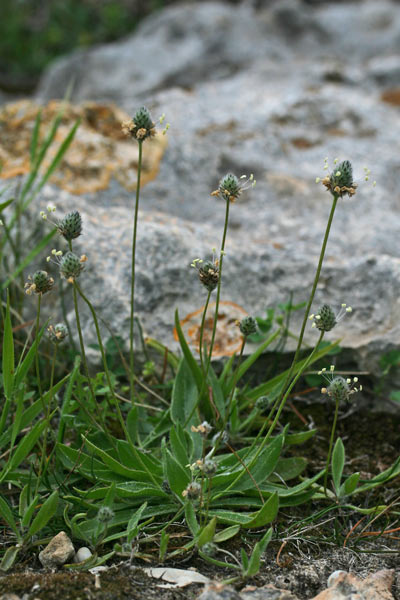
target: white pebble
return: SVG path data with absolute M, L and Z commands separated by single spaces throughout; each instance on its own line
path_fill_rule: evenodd
M 346 571 L 341 570 L 337 570 L 333 572 L 332 572 L 327 581 L 327 587 L 333 587 L 338 579 L 342 574 L 347 574 Z
M 92 556 L 92 553 L 90 549 L 86 547 L 83 547 L 79 548 L 74 557 L 74 562 L 77 563 L 83 562 Z

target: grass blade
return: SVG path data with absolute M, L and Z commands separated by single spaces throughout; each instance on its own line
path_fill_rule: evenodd
M 179 319 L 178 310 L 175 310 L 175 323 L 176 331 L 178 336 L 182 351 L 195 380 L 198 390 L 202 389 L 203 378 L 201 370 L 190 349 L 184 336 L 180 323 Z
M 41 180 L 37 189 L 35 192 L 35 195 L 41 190 L 48 180 L 61 161 L 69 147 L 72 142 L 76 132 L 82 120 L 78 119 L 73 126 L 66 137 L 63 141 L 58 150 L 55 156 L 42 179 Z
M 7 279 L 2 285 L 2 290 L 6 289 L 9 285 L 33 260 L 48 244 L 57 231 L 57 229 L 54 229 L 48 233 L 35 247 L 24 259 L 15 270 Z
M 36 349 L 42 337 L 46 327 L 46 325 L 44 325 L 36 337 L 34 342 L 20 365 L 17 367 L 15 375 L 15 388 L 17 391 L 20 385 L 24 380 L 35 357 L 36 353 Z
M 11 398 L 14 384 L 14 345 L 10 312 L 9 295 L 7 293 L 7 301 L 6 312 L 4 322 L 3 344 L 2 349 L 3 354 L 2 359 L 2 366 L 4 393 L 7 399 Z
M 56 489 L 43 504 L 40 509 L 38 513 L 35 517 L 25 537 L 27 539 L 28 539 L 44 528 L 47 523 L 48 523 L 55 513 L 57 508 L 58 502 L 58 492 Z
M 41 121 L 41 111 L 40 109 L 35 119 L 35 123 L 31 139 L 30 148 L 30 162 L 32 166 L 35 162 L 36 154 L 38 143 L 39 133 Z

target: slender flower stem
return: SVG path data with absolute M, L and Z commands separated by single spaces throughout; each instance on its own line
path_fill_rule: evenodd
M 75 314 L 78 332 L 82 360 L 84 367 L 85 372 L 87 379 L 89 389 L 95 408 L 97 404 L 94 392 L 91 381 L 87 362 L 84 342 L 83 338 L 81 325 L 79 312 L 77 298 L 77 291 L 75 285 L 73 285 L 73 295 Z
M 334 419 L 332 427 L 327 458 L 325 471 L 324 478 L 324 493 L 328 498 L 327 489 L 327 483 L 329 468 L 330 461 L 331 459 L 333 442 L 336 428 L 338 413 L 340 399 L 337 399 L 335 409 Z
M 203 347 L 204 331 L 206 316 L 211 296 L 212 290 L 209 290 L 203 312 L 202 317 L 200 329 L 199 349 L 200 357 L 201 367 L 204 377 L 205 375 L 204 361 L 203 352 Z M 207 350 L 205 347 L 204 352 L 205 354 Z
M 41 476 L 45 476 L 44 475 L 47 469 L 48 464 L 47 455 L 47 437 L 49 429 L 50 423 L 51 406 L 53 399 L 53 388 L 55 367 L 58 347 L 58 343 L 55 343 L 51 366 L 50 381 L 50 395 L 48 403 L 46 409 L 46 425 L 43 434 L 43 442 L 42 447 L 41 458 L 37 480 L 36 485 L 35 496 L 38 491 Z
M 224 227 L 222 240 L 221 244 L 219 264 L 218 266 L 219 270 L 219 275 L 214 318 L 212 335 L 211 339 L 208 359 L 207 364 L 205 379 L 206 381 L 211 362 L 213 349 L 214 346 L 217 324 L 221 290 L 222 272 L 223 260 L 228 226 L 229 216 L 230 200 L 228 197 L 226 200 L 226 207 Z
M 230 416 L 231 409 L 235 391 L 236 389 L 237 381 L 240 367 L 243 357 L 244 350 L 247 340 L 247 336 L 243 336 L 242 342 L 239 354 L 237 365 L 234 374 L 232 386 L 228 403 L 228 405 L 223 428 L 224 429 L 228 420 Z
M 208 357 L 205 371 L 201 387 L 198 396 L 198 398 L 190 414 L 185 421 L 184 428 L 190 421 L 199 404 L 207 385 L 207 379 L 211 361 L 213 348 L 215 339 L 218 316 L 219 304 L 220 300 L 222 268 L 223 262 L 225 244 L 228 226 L 229 216 L 230 201 L 227 197 L 226 202 L 226 207 L 225 220 L 220 252 L 219 265 L 219 278 L 218 283 L 214 317 L 213 328 Z M 201 328 L 204 329 L 204 324 L 206 315 L 207 303 L 203 315 Z M 200 353 L 201 351 L 201 345 L 200 347 Z
M 93 404 L 94 409 L 97 414 L 102 427 L 103 431 L 107 437 L 114 449 L 115 447 L 115 443 L 113 437 L 109 433 L 105 423 L 104 418 L 100 410 L 96 399 L 89 372 L 85 349 L 83 338 L 81 325 L 78 307 L 77 296 L 77 292 L 75 284 L 73 286 L 73 295 L 76 319 L 79 339 L 81 352 L 81 356 L 84 368 L 88 386 Z
M 223 423 L 220 432 L 219 436 L 217 438 L 214 446 L 212 455 L 214 455 L 219 446 L 222 437 L 224 432 L 231 413 L 232 404 L 236 387 L 239 370 L 242 361 L 245 345 L 248 338 L 244 335 L 242 342 L 237 365 L 234 373 L 232 387 L 230 392 Z
M 316 272 L 311 293 L 309 298 L 304 316 L 296 350 L 290 369 L 284 383 L 280 399 L 281 403 L 285 394 L 285 387 L 288 385 L 293 374 L 298 357 L 301 350 L 305 329 L 314 298 L 320 275 L 325 254 L 327 244 L 338 198 L 338 194 L 334 194 L 331 209 L 326 228 L 321 250 Z
M 138 156 L 137 181 L 136 188 L 136 195 L 133 232 L 132 244 L 131 277 L 130 322 L 130 344 L 129 348 L 130 362 L 130 395 L 132 406 L 135 402 L 134 397 L 134 302 L 135 280 L 135 259 L 136 251 L 137 229 L 140 189 L 140 184 L 142 164 L 142 150 L 143 140 L 138 140 L 139 155 Z
M 113 438 L 108 431 L 102 414 L 97 402 L 91 380 L 87 361 L 79 312 L 78 306 L 76 281 L 73 282 L 73 297 L 76 320 L 81 352 L 81 356 L 87 380 L 88 385 L 94 408 L 100 421 L 103 430 L 114 449 L 115 447 L 115 443 Z M 69 249 L 72 253 L 72 243 L 70 239 L 68 242 Z
M 65 322 L 68 332 L 68 340 L 75 355 L 77 353 L 77 349 L 72 335 L 71 329 L 67 315 L 66 305 L 65 304 L 65 300 L 64 283 L 62 279 L 60 279 L 59 286 L 61 304 L 61 308 L 64 322 Z
M 39 361 L 39 357 L 38 344 L 36 345 L 35 360 L 36 372 L 37 384 L 40 397 L 42 398 L 42 391 L 40 373 Z M 38 338 L 39 332 L 40 315 L 41 305 L 41 298 L 42 294 L 39 293 L 38 296 L 36 323 L 35 331 L 36 333 L 36 338 Z
M 116 404 L 118 404 L 118 401 L 115 395 L 108 367 L 99 327 L 97 316 L 93 306 L 81 289 L 78 283 L 75 280 L 74 286 L 78 292 L 81 297 L 88 306 L 92 316 L 95 326 L 98 341 L 105 373 L 110 392 L 112 395 Z M 110 404 L 109 407 L 112 411 L 112 407 Z

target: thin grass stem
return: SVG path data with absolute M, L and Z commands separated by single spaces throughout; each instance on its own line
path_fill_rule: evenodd
M 42 397 L 42 390 L 40 372 L 39 357 L 38 344 L 36 345 L 35 360 L 36 375 L 38 390 L 41 399 Z M 36 334 L 36 338 L 38 337 L 40 329 L 40 320 L 41 302 L 41 298 L 42 294 L 40 292 L 38 295 L 36 322 L 35 330 Z
M 216 300 L 213 327 L 207 363 L 201 387 L 199 392 L 197 401 L 185 422 L 184 427 L 189 423 L 193 415 L 197 409 L 205 391 L 207 384 L 207 378 L 211 363 L 212 355 L 215 339 L 217 325 L 221 288 L 221 281 L 223 261 L 226 238 L 229 219 L 230 200 L 227 198 L 226 203 L 226 207 L 224 227 L 221 245 L 219 263 L 218 265 L 219 269 L 219 275 Z M 203 313 L 202 326 L 204 330 L 204 325 L 206 313 L 206 307 Z M 200 356 L 201 354 L 201 345 L 200 347 Z
M 50 395 L 48 403 L 46 409 L 46 425 L 43 434 L 43 439 L 41 457 L 39 468 L 38 478 L 37 476 L 35 495 L 38 491 L 41 477 L 45 477 L 44 476 L 47 470 L 48 463 L 47 456 L 47 439 L 50 423 L 51 406 L 53 399 L 53 390 L 55 367 L 58 348 L 58 343 L 55 343 L 53 355 L 51 363 L 50 384 Z
M 330 213 L 323 240 L 316 272 L 310 296 L 307 305 L 303 320 L 295 354 L 287 376 L 284 383 L 281 395 L 278 402 L 282 402 L 283 398 L 285 395 L 285 388 L 289 383 L 292 376 L 301 350 L 305 329 L 319 280 L 328 240 L 333 219 L 336 208 L 338 198 L 338 194 L 334 194 Z
M 130 367 L 130 395 L 132 406 L 135 403 L 134 398 L 134 303 L 135 281 L 135 262 L 136 250 L 137 232 L 138 212 L 139 208 L 140 186 L 142 163 L 142 152 L 143 140 L 138 140 L 138 147 L 139 151 L 138 158 L 137 181 L 136 186 L 136 195 L 133 230 L 131 268 L 131 288 L 130 323 L 130 338 L 129 353 L 130 359 L 129 363 Z
M 204 331 L 206 316 L 211 296 L 212 290 L 209 290 L 203 312 L 202 317 L 200 328 L 199 349 L 201 367 L 204 377 L 205 375 L 204 360 L 203 351 L 203 347 Z M 204 350 L 205 354 L 207 352 L 207 348 L 205 346 Z
M 327 491 L 327 484 L 329 468 L 332 452 L 333 442 L 336 429 L 338 413 L 340 399 L 336 399 L 334 418 L 331 431 L 329 446 L 326 464 L 323 485 L 324 489 L 324 493 L 328 498 Z
M 219 263 L 218 265 L 219 273 L 216 301 L 214 318 L 213 327 L 206 370 L 205 379 L 207 379 L 209 369 L 211 362 L 213 349 L 215 341 L 218 317 L 220 299 L 221 289 L 222 275 L 223 259 L 225 252 L 225 245 L 228 227 L 229 218 L 230 200 L 228 197 L 226 200 L 226 206 L 224 227 L 222 240 L 221 245 Z

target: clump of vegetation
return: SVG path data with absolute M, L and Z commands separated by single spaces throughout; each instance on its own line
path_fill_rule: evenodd
M 211 257 L 192 260 L 205 296 L 197 358 L 182 332 L 178 309 L 174 319 L 181 350 L 178 356 L 153 340 L 153 346 L 166 356 L 174 375 L 167 381 L 165 368 L 159 374 L 157 365 L 148 360 L 141 373 L 135 372 L 135 327 L 139 327 L 135 310 L 135 266 L 143 148 L 156 133 L 156 124 L 144 106 L 122 127 L 139 149 L 137 185 L 132 225 L 130 333 L 128 361 L 122 354 L 123 372 L 114 355 L 121 350 L 118 338 L 103 343 L 98 316 L 85 290 L 85 272 L 92 267 L 86 255 L 76 254 L 75 241 L 84 231 L 85 223 L 77 209 L 54 222 L 47 215 L 56 211 L 52 204 L 42 216 L 52 230 L 25 255 L 18 244 L 21 218 L 65 153 L 79 124 L 74 125 L 46 174 L 38 181 L 39 167 L 58 129 L 58 117 L 41 147 L 39 143 L 40 114 L 35 125 L 31 147 L 32 170 L 17 196 L 0 204 L 2 216 L 1 258 L 3 299 L 2 391 L 5 398 L 0 417 L 0 515 L 7 525 L 10 542 L 1 558 L 0 569 L 10 569 L 20 557 L 45 543 L 51 535 L 65 529 L 74 541 L 90 547 L 93 553 L 81 567 L 100 565 L 115 555 L 131 559 L 145 557 L 148 544 L 157 544 L 159 561 L 166 561 L 196 550 L 203 559 L 234 570 L 232 581 L 247 579 L 258 572 L 262 554 L 272 540 L 283 541 L 274 524 L 281 513 L 312 502 L 319 508 L 311 518 L 316 522 L 329 512 L 387 515 L 393 505 L 364 503 L 369 493 L 400 474 L 400 456 L 390 468 L 365 481 L 359 472 L 344 475 L 346 458 L 344 441 L 335 437 L 339 406 L 362 389 L 356 377 L 344 377 L 323 366 L 318 372 L 319 382 L 327 381 L 321 392 L 333 401 L 333 421 L 325 466 L 315 473 L 305 475 L 306 463 L 293 448 L 314 437 L 316 430 L 293 431 L 279 420 L 297 382 L 316 364 L 336 350 L 338 342 L 323 340 L 352 309 L 343 304 L 338 314 L 327 302 L 310 316 L 336 208 L 343 197 L 357 193 L 350 162 L 335 163 L 331 174 L 321 180 L 330 193 L 331 205 L 315 275 L 306 305 L 283 306 L 286 317 L 292 309 L 305 310 L 292 362 L 284 372 L 274 371 L 254 388 L 243 380 L 263 352 L 288 337 L 288 320 L 268 312 L 266 320 L 248 315 L 236 324 L 242 336 L 240 352 L 226 361 L 219 373 L 212 362 L 219 313 L 225 250 L 231 206 L 256 183 L 252 175 L 248 178 L 229 173 L 222 177 L 213 195 L 225 202 L 225 221 L 218 253 L 215 248 Z M 71 293 L 76 322 L 61 321 L 41 323 L 41 303 L 63 283 L 64 297 Z M 88 306 L 94 325 L 103 367 L 94 376 L 90 373 L 80 315 L 80 302 Z M 42 268 L 29 277 L 24 290 L 24 273 L 56 234 L 63 249 L 54 248 L 47 258 L 48 269 L 56 267 L 52 276 Z M 249 555 L 242 548 L 240 560 L 222 546 L 240 533 L 255 530 L 259 536 Z M 15 316 L 20 314 L 27 295 L 37 306 L 32 335 L 21 337 L 21 328 L 14 328 Z M 310 318 L 319 334 L 314 347 L 304 353 L 303 338 Z M 213 293 L 216 297 L 210 340 L 207 344 L 204 334 L 207 310 Z M 175 524 L 184 522 L 190 538 L 177 546 L 172 535 Z M 257 350 L 245 358 L 247 340 L 260 342 Z M 43 352 L 46 333 L 52 345 Z M 74 338 L 78 339 L 79 349 L 74 349 Z

